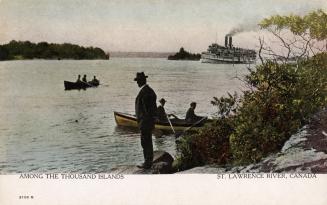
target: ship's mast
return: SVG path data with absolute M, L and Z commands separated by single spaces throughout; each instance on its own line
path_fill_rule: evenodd
M 215 44 L 217 44 L 217 31 L 216 33 L 215 40 Z

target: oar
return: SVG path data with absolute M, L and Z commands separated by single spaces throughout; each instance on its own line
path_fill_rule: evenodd
M 82 81 L 82 82 L 91 87 L 97 87 L 97 86 L 90 83 L 88 83 L 92 81 L 86 82 Z M 97 85 L 103 85 L 105 84 L 100 84 L 100 83 Z
M 84 81 L 79 81 L 85 84 L 86 85 L 90 86 L 91 87 L 95 87 L 93 85 L 89 83 Z
M 171 122 L 167 114 L 166 115 L 167 119 L 171 127 L 174 134 L 176 134 Z
M 201 122 L 205 119 L 207 119 L 207 117 L 203 117 L 203 118 L 193 124 L 189 127 L 184 130 L 184 131 L 180 133 L 176 133 L 175 136 L 175 138 L 177 138 L 184 134 L 189 130 L 200 123 Z

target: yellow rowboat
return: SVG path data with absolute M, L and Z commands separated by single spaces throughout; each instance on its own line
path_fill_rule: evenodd
M 136 118 L 136 116 L 129 114 L 118 112 L 114 112 L 114 114 L 115 120 L 118 126 L 131 127 L 137 128 L 138 126 Z M 185 120 L 181 119 L 172 119 L 170 120 L 175 131 L 184 131 L 189 128 L 192 127 L 192 129 L 195 129 L 201 127 L 205 124 L 205 120 L 204 120 L 200 123 L 195 124 L 193 123 L 186 122 Z M 168 131 L 172 131 L 172 129 L 169 123 L 170 122 L 156 122 L 155 125 L 155 129 L 159 130 Z

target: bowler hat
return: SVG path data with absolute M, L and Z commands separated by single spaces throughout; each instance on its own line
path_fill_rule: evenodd
M 141 80 L 145 80 L 148 76 L 145 75 L 144 72 L 137 72 L 136 74 L 136 78 L 134 78 L 134 81 Z
M 165 103 L 167 101 L 163 98 L 162 98 L 158 101 L 161 102 Z

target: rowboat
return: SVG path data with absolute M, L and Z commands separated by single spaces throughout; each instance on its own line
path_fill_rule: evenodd
M 118 112 L 114 112 L 115 121 L 118 126 L 127 127 L 137 128 L 138 126 L 136 116 L 130 114 Z M 172 119 L 170 120 L 171 122 L 175 132 L 182 131 L 184 131 L 189 128 L 192 127 L 192 129 L 196 129 L 202 127 L 205 123 L 206 120 L 202 120 L 202 121 L 198 123 L 194 123 L 186 122 L 185 120 L 181 119 Z M 172 129 L 169 123 L 170 122 L 156 122 L 155 125 L 155 129 L 159 130 L 168 131 L 172 131 Z
M 91 81 L 87 83 L 85 82 L 79 81 L 81 82 L 76 82 L 64 81 L 64 84 L 65 90 L 80 89 L 85 89 L 91 87 L 96 87 L 100 84 L 99 83 L 93 82 Z

